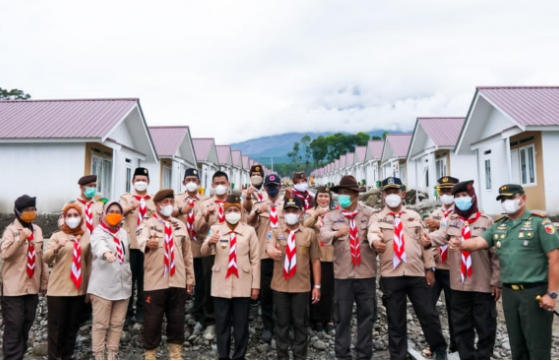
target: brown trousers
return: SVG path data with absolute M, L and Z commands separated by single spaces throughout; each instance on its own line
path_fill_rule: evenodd
M 73 355 L 77 334 L 79 329 L 80 319 L 85 299 L 85 295 L 80 296 L 65 297 L 59 296 L 47 296 L 48 316 L 48 359 L 60 359 L 71 360 Z
M 92 339 L 92 352 L 99 353 L 104 351 L 106 346 L 107 350 L 117 352 L 119 348 L 119 344 L 124 325 L 128 304 L 130 299 L 119 300 L 115 301 L 108 300 L 95 295 L 90 295 L 92 304 L 93 312 Z
M 184 341 L 185 315 L 185 310 L 186 288 L 169 288 L 165 289 L 152 291 L 144 291 L 144 314 L 143 335 L 144 349 L 151 350 L 158 348 L 161 342 L 161 334 L 163 319 L 165 315 L 167 323 L 166 335 L 168 344 L 178 344 L 182 345 Z

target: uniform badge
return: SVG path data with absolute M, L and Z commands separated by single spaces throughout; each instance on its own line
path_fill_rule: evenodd
M 528 246 L 529 242 L 530 241 L 524 241 L 523 244 L 524 246 Z
M 553 223 L 548 219 L 544 219 L 541 224 L 543 225 Z
M 499 241 L 496 242 L 496 247 L 500 249 L 501 247 L 501 242 Z
M 500 239 L 505 239 L 505 235 L 503 234 L 501 234 Z
M 280 240 L 286 240 L 286 239 L 283 235 L 279 235 L 277 238 L 278 242 Z
M 530 237 L 532 236 L 532 233 L 528 233 L 527 236 Z
M 499 238 L 499 237 L 496 233 L 494 236 L 495 241 L 496 240 L 500 239 Z
M 267 240 L 271 239 L 272 235 L 272 232 L 268 232 L 266 238 Z
M 545 228 L 546 232 L 551 235 L 555 233 L 555 227 L 552 225 L 546 225 Z
M 524 237 L 524 233 L 522 232 L 520 232 L 519 235 L 519 237 Z

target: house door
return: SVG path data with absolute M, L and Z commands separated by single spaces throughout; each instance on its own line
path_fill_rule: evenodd
M 111 198 L 112 166 L 112 160 L 102 157 L 94 155 L 92 158 L 92 168 L 91 173 L 97 176 L 97 191 L 104 197 Z

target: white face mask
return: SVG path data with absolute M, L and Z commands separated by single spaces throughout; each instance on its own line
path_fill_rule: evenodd
M 297 183 L 299 184 L 295 184 L 294 187 L 297 191 L 302 192 L 306 192 L 308 188 L 308 184 L 306 183 Z
M 228 187 L 227 187 L 223 185 L 218 185 L 218 186 L 214 188 L 216 196 L 217 195 L 223 195 L 227 193 Z
M 386 195 L 385 200 L 386 204 L 391 208 L 396 208 L 400 205 L 402 200 L 400 196 L 396 194 L 391 194 L 387 196 Z
M 65 221 L 66 225 L 72 229 L 74 229 L 78 227 L 81 221 L 81 218 L 79 217 L 74 217 L 70 218 L 66 218 Z
M 520 198 L 516 198 L 518 199 L 511 199 L 501 202 L 501 204 L 503 211 L 507 214 L 513 214 L 515 213 L 521 208 L 520 203 Z
M 146 191 L 148 187 L 148 183 L 146 182 L 139 181 L 134 183 L 134 187 L 138 192 L 142 192 Z
M 239 212 L 235 212 L 231 213 L 227 213 L 225 216 L 226 221 L 231 224 L 236 224 L 240 221 L 241 217 L 241 213 Z
M 260 186 L 262 184 L 263 180 L 261 176 L 252 176 L 251 179 L 251 184 L 254 186 Z
M 161 207 L 160 211 L 161 215 L 166 216 L 164 217 L 169 217 L 172 215 L 174 208 L 174 206 L 170 205 L 165 206 Z
M 197 191 L 198 187 L 198 185 L 194 182 L 190 182 L 186 184 L 186 190 L 189 192 L 193 192 Z
M 284 217 L 285 220 L 288 225 L 294 225 L 298 223 L 299 221 L 299 214 L 289 213 L 287 214 L 285 214 Z
M 445 205 L 450 205 L 454 203 L 454 196 L 450 195 L 447 195 L 445 194 L 440 196 L 441 202 Z

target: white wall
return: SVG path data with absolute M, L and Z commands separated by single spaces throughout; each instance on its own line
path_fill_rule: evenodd
M 559 154 L 559 132 L 542 132 L 542 139 L 544 174 L 544 180 L 546 203 L 546 212 L 550 215 L 555 215 L 559 214 L 559 188 L 557 185 L 557 180 L 559 177 L 559 170 L 557 164 L 557 158 Z
M 505 184 L 509 183 L 507 160 L 504 140 L 499 139 L 497 140 L 489 140 L 480 144 L 478 149 L 479 157 L 478 169 L 480 182 L 475 182 L 474 187 L 481 200 L 478 204 L 481 211 L 488 214 L 498 214 L 502 213 L 502 209 L 500 205 L 496 200 L 499 187 Z M 491 189 L 486 189 L 485 162 L 486 158 L 491 160 Z M 474 174 L 461 178 L 465 180 L 473 178 Z M 484 154 L 487 150 L 491 150 L 491 154 Z M 451 163 L 451 168 L 455 170 L 455 165 Z
M 481 134 L 480 140 L 498 133 L 500 133 L 504 130 L 511 127 L 514 124 L 505 115 L 498 110 L 493 107 L 487 119 L 484 123 L 485 125 Z
M 161 189 L 161 185 L 162 181 L 161 176 L 161 162 L 141 162 L 140 166 L 148 169 L 150 177 L 150 185 L 148 189 L 148 193 L 154 194 Z
M 127 121 L 123 121 L 110 135 L 109 137 L 113 139 L 114 139 L 121 144 L 128 146 L 128 147 L 136 149 L 134 142 L 131 136 L 131 134 L 127 125 Z M 140 124 L 136 124 L 136 126 L 140 127 Z
M 476 158 L 475 154 L 467 155 L 457 155 L 453 152 L 450 152 L 450 176 L 457 178 L 461 181 L 473 180 L 477 183 L 478 176 L 476 166 Z M 473 185 L 477 185 L 476 190 L 482 186 L 478 184 Z M 501 160 L 506 163 L 506 156 Z M 503 148 L 504 151 L 504 145 Z
M 114 172 L 113 175 L 114 183 L 112 189 L 112 194 L 104 194 L 103 196 L 111 200 L 119 200 L 120 195 L 126 193 L 127 179 L 127 168 L 131 167 L 131 176 L 133 176 L 135 170 L 141 163 L 139 154 L 123 147 L 121 147 L 114 152 L 113 163 L 113 168 Z M 152 173 L 150 168 L 150 184 L 152 184 Z M 132 162 L 125 162 L 127 158 Z M 149 191 L 153 191 L 152 186 Z

